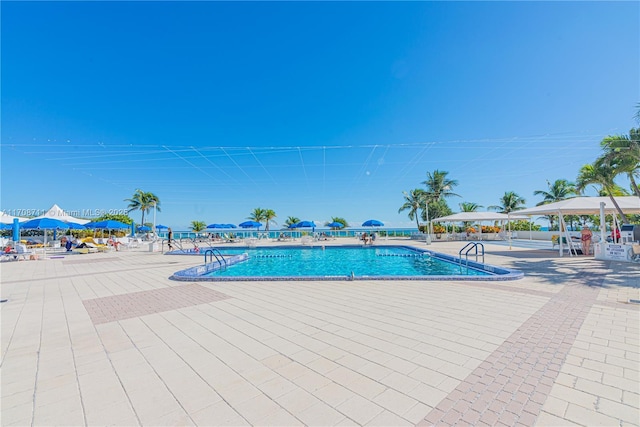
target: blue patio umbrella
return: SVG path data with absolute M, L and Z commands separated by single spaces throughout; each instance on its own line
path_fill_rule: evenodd
M 316 226 L 314 222 L 312 221 L 301 221 L 296 224 L 297 228 L 315 228 Z
M 373 219 L 371 219 L 366 221 L 361 225 L 364 227 L 380 227 L 385 225 L 380 221 Z
M 103 220 L 105 221 L 93 222 L 85 224 L 85 228 L 96 229 L 116 230 L 125 229 L 130 229 L 131 225 L 119 221 L 113 220 Z
M 316 231 L 315 230 L 316 225 L 315 224 L 313 221 L 301 221 L 296 224 L 296 228 L 312 228 L 312 232 Z
M 68 229 L 69 225 L 62 221 L 56 219 L 50 218 L 34 218 L 36 219 L 29 220 L 19 224 L 22 229 L 34 229 L 47 230 L 64 229 Z
M 131 229 L 133 236 L 134 234 L 134 224 L 127 224 L 119 221 L 113 220 L 102 220 L 104 221 L 93 222 L 85 224 L 85 227 L 91 229 L 112 230 L 116 230 Z
M 214 224 L 210 224 L 205 228 L 210 229 L 222 229 L 231 228 L 226 225 L 228 224 L 215 223 Z
M 86 229 L 86 227 L 84 225 L 76 223 L 71 222 L 67 222 L 67 226 L 68 225 L 70 230 L 79 230 Z
M 0 223 L 0 230 L 8 230 L 13 229 L 13 224 L 10 224 Z
M 332 222 L 326 225 L 329 227 L 332 228 L 343 228 L 344 226 L 344 224 L 340 222 Z
M 140 231 L 144 232 L 151 231 L 151 228 L 147 226 L 141 226 L 137 227 L 137 230 Z
M 164 229 L 168 229 L 168 226 L 163 225 L 159 224 L 157 226 L 156 224 L 156 229 L 160 230 Z
M 233 229 L 237 228 L 237 226 L 233 224 L 222 224 L 226 227 L 224 228 L 233 228 Z
M 27 229 L 50 230 L 68 229 L 69 225 L 62 221 L 56 219 L 50 218 L 36 218 L 20 223 L 20 228 Z M 47 234 L 45 230 L 44 237 L 44 244 L 46 247 L 47 239 Z
M 246 221 L 238 225 L 242 228 L 258 228 L 262 226 L 263 225 L 259 222 L 253 221 Z

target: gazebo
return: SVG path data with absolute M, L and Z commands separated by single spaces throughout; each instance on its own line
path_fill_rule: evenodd
M 564 225 L 564 215 L 591 215 L 600 214 L 600 241 L 594 253 L 598 259 L 618 259 L 610 255 L 614 253 L 613 246 L 606 243 L 605 214 L 617 214 L 618 212 L 610 197 L 577 197 L 556 202 L 538 206 L 518 211 L 518 214 L 525 215 L 558 215 L 560 220 L 561 228 L 564 228 L 565 237 L 567 242 L 571 241 L 569 234 Z M 622 197 L 613 197 L 623 213 L 636 214 L 640 214 L 640 198 L 635 196 L 626 196 Z M 559 252 L 561 257 L 563 253 L 562 239 L 559 239 Z
M 520 214 L 521 212 L 506 214 L 497 212 L 461 212 L 443 217 L 435 218 L 431 222 L 472 222 L 499 221 L 526 220 L 530 220 L 530 217 L 526 216 Z

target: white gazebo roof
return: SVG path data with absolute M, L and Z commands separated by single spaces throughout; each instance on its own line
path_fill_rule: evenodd
M 557 215 L 559 211 L 563 214 L 576 215 L 585 215 L 598 214 L 600 211 L 600 202 L 605 203 L 605 213 L 618 213 L 610 197 L 576 197 L 556 202 L 538 206 L 518 211 L 519 215 Z M 626 196 L 614 198 L 624 213 L 635 214 L 640 213 L 640 198 L 635 196 Z
M 3 211 L 0 211 L 0 223 L 7 224 L 12 224 L 14 219 L 15 218 L 16 218 L 21 222 L 27 220 L 28 218 L 17 217 L 15 216 L 10 215 Z
M 54 204 L 46 213 L 35 218 L 51 218 L 59 220 L 65 222 L 71 222 L 81 224 L 85 224 L 91 221 L 89 220 L 76 218 L 67 214 L 67 213 L 56 204 Z
M 443 217 L 435 218 L 432 220 L 435 222 L 457 222 L 480 221 L 489 221 L 512 220 L 529 220 L 528 216 L 520 215 L 520 210 L 517 213 L 507 214 L 496 212 L 462 212 Z

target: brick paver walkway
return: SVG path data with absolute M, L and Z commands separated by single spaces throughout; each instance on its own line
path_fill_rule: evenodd
M 86 300 L 83 303 L 93 323 L 98 324 L 133 318 L 145 315 L 157 313 L 223 300 L 231 297 L 220 292 L 195 284 L 138 292 Z
M 534 424 L 586 317 L 597 296 L 606 273 L 606 269 L 589 269 L 575 275 L 559 293 L 554 296 L 482 363 L 451 393 L 436 406 L 418 425 L 515 425 L 530 426 Z

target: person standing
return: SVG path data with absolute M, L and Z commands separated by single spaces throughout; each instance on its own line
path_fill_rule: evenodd
M 173 233 L 171 228 L 168 228 L 168 248 L 171 252 L 172 248 Z
M 582 251 L 583 255 L 589 255 L 592 238 L 592 233 L 589 227 L 585 225 L 581 231 L 581 237 Z

